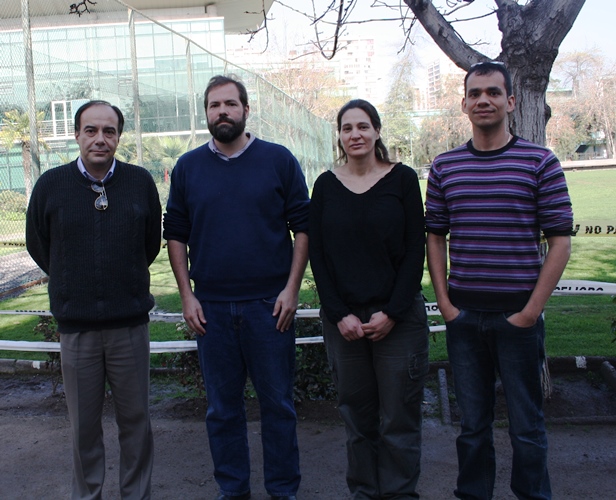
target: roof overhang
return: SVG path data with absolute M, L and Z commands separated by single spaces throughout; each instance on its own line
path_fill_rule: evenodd
M 181 12 L 181 8 L 203 8 L 203 13 L 213 17 L 225 17 L 225 32 L 230 33 L 239 33 L 256 29 L 262 24 L 264 17 L 271 7 L 273 0 L 125 0 L 121 2 L 113 0 L 93 0 L 84 2 L 91 14 L 123 11 L 128 7 L 143 12 L 147 15 L 151 10 L 166 11 L 175 10 Z M 71 4 L 78 4 L 79 0 L 28 0 L 31 18 L 41 17 L 60 16 L 69 14 Z M 0 11 L 0 19 L 13 19 L 21 17 L 21 0 L 2 0 L 2 7 Z M 88 16 L 87 11 L 81 16 Z

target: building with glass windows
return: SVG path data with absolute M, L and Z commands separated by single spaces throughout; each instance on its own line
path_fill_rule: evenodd
M 171 3 L 159 0 L 85 0 L 72 4 L 66 0 L 2 0 L 0 7 L 0 191 L 9 190 L 30 195 L 23 163 L 31 148 L 33 181 L 39 172 L 74 159 L 78 150 L 74 137 L 74 113 L 81 104 L 90 99 L 103 99 L 119 106 L 127 119 L 118 154 L 123 159 L 144 165 L 164 182 L 161 152 L 158 144 L 164 136 L 184 138 L 189 149 L 209 139 L 203 105 L 203 91 L 214 74 L 234 73 L 248 86 L 251 110 L 248 128 L 264 139 L 285 144 L 298 157 L 310 182 L 332 162 L 332 132 L 328 123 L 312 115 L 299 104 L 258 76 L 225 60 L 225 33 L 257 28 L 265 14 L 253 14 L 271 6 L 273 0 L 219 0 L 205 7 L 203 1 L 177 0 L 171 9 L 165 7 Z M 18 126 L 7 119 L 6 112 L 16 112 L 40 120 L 35 130 Z M 29 3 L 30 11 L 27 19 L 21 16 L 23 5 Z

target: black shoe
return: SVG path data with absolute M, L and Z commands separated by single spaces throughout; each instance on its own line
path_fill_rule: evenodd
M 248 500 L 252 497 L 250 492 L 247 493 L 242 495 L 230 495 L 220 494 L 217 498 L 216 500 Z
M 289 495 L 287 496 L 271 496 L 271 500 L 297 500 L 295 495 Z

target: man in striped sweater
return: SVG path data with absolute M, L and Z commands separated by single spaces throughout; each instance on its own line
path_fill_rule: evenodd
M 492 432 L 496 374 L 500 376 L 507 403 L 513 456 L 511 489 L 518 498 L 546 499 L 552 497 L 547 467 L 547 443 L 542 405 L 541 370 L 545 358 L 543 309 L 568 262 L 573 215 L 563 171 L 556 157 L 547 149 L 510 134 L 508 128 L 508 114 L 515 106 L 510 74 L 502 63 L 488 62 L 473 65 L 466 76 L 462 110 L 471 120 L 473 136 L 466 144 L 440 155 L 434 160 L 429 177 L 426 198 L 426 217 L 428 265 L 439 307 L 447 326 L 447 346 L 461 418 L 461 433 L 457 440 L 459 471 L 455 497 L 467 499 L 492 499 L 495 476 L 495 455 Z M 540 232 L 548 239 L 549 251 L 542 265 L 540 253 Z M 447 277 L 447 253 L 451 268 Z

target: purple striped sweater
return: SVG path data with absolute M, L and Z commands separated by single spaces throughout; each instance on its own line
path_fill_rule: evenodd
M 573 218 L 566 182 L 560 163 L 551 151 L 520 138 L 514 137 L 504 148 L 494 151 L 479 151 L 473 148 L 472 141 L 435 158 L 429 175 L 426 197 L 426 230 L 437 235 L 449 235 L 450 272 L 448 282 L 450 299 L 457 308 L 494 311 L 519 311 L 524 307 L 536 283 L 541 266 L 539 248 L 541 231 L 546 237 L 571 234 Z

